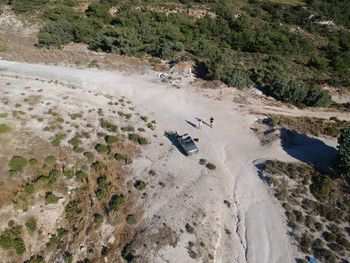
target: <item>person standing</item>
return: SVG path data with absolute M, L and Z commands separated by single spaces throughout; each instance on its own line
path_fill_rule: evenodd
M 198 128 L 201 129 L 202 129 L 203 123 L 204 122 L 200 119 L 199 121 Z
M 213 128 L 213 126 L 214 118 L 212 116 L 210 119 L 210 127 Z

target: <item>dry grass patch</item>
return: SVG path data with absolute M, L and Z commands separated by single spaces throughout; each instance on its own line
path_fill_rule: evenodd
M 306 117 L 293 117 L 278 115 L 271 115 L 272 124 L 281 126 L 290 129 L 295 130 L 301 133 L 306 134 L 310 134 L 316 136 L 324 135 L 333 137 L 337 137 L 339 134 L 341 129 L 345 128 L 350 126 L 350 122 L 344 120 L 340 120 L 335 117 L 330 118 L 330 120 L 318 118 Z

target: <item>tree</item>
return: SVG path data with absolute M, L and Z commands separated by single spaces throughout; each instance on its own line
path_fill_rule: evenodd
M 60 46 L 67 43 L 72 42 L 74 39 L 74 29 L 72 25 L 68 22 L 64 20 L 62 21 L 51 21 L 44 26 L 40 31 L 38 34 L 38 40 L 39 46 Z
M 276 77 L 273 81 L 268 89 L 269 89 L 269 91 L 270 95 L 277 99 L 285 102 L 289 102 L 294 104 L 298 104 L 303 103 L 304 100 L 307 94 L 307 89 L 303 86 L 293 81 L 280 77 Z
M 324 70 L 327 68 L 327 60 L 323 57 L 315 55 L 311 56 L 308 64 L 311 66 L 317 68 L 315 69 Z
M 332 180 L 332 179 L 325 175 L 320 174 L 316 174 L 313 179 L 313 183 L 310 185 L 310 189 L 313 195 L 318 199 L 322 201 L 328 200 L 332 191 L 333 191 L 334 187 L 334 183 Z
M 253 83 L 250 79 L 249 73 L 244 70 L 238 69 L 235 67 L 235 63 L 233 54 L 231 50 L 225 48 L 221 50 L 215 49 L 209 55 L 209 59 L 205 60 L 205 65 L 207 72 L 207 77 L 210 79 L 216 79 L 222 81 L 229 86 L 237 87 L 241 89 L 248 86 Z
M 90 4 L 85 12 L 88 17 L 91 17 L 100 19 L 107 23 L 111 20 L 111 16 L 109 12 L 108 6 L 101 4 L 97 3 L 93 3 L 91 4 Z
M 252 84 L 252 82 L 249 75 L 247 71 L 237 69 L 233 69 L 224 79 L 224 81 L 227 85 L 239 88 L 240 89 L 242 89 Z
M 342 130 L 338 139 L 338 145 L 339 143 L 338 150 L 339 148 L 338 154 L 336 158 L 335 165 L 335 169 L 338 174 L 342 177 L 349 181 L 350 179 L 350 127 Z
M 319 107 L 325 107 L 329 106 L 332 101 L 331 96 L 328 91 L 320 89 L 312 88 L 308 90 L 304 103 L 308 106 Z

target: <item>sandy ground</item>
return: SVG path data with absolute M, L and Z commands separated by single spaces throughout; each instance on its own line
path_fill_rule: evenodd
M 255 164 L 264 159 L 278 159 L 284 161 L 298 161 L 298 153 L 294 152 L 293 157 L 277 142 L 270 145 L 261 146 L 257 137 L 250 128 L 261 115 L 248 113 L 261 111 L 257 106 L 241 107 L 231 101 L 214 100 L 201 95 L 196 89 L 188 88 L 177 89 L 157 82 L 155 74 L 133 75 L 90 69 L 76 69 L 44 65 L 37 65 L 4 61 L 0 61 L 0 75 L 31 79 L 55 80 L 76 85 L 76 91 L 81 91 L 81 96 L 77 101 L 84 100 L 84 92 L 89 91 L 115 96 L 123 96 L 132 101 L 138 112 L 143 112 L 157 121 L 157 129 L 151 143 L 133 163 L 131 170 L 133 176 L 148 182 L 147 197 L 139 201 L 144 207 L 144 226 L 150 228 L 158 228 L 165 223 L 180 236 L 176 246 L 165 246 L 158 250 L 150 248 L 140 252 L 148 262 L 208 262 L 210 253 L 215 262 L 258 262 L 264 263 L 295 262 L 295 258 L 300 256 L 291 242 L 282 209 L 276 199 L 271 196 L 263 182 L 259 179 Z M 195 138 L 199 138 L 199 154 L 191 157 L 184 157 L 162 133 L 169 130 L 181 133 L 189 133 Z M 190 123 L 197 124 L 196 117 L 208 122 L 211 115 L 216 119 L 213 130 L 206 125 L 199 131 Z M 215 164 L 217 168 L 213 172 L 198 164 L 200 157 Z M 188 255 L 188 241 L 195 243 L 192 249 L 199 255 L 194 259 Z M 185 229 L 186 223 L 194 226 L 194 233 L 188 233 Z M 308 146 L 310 154 L 319 157 L 318 150 L 312 151 L 312 146 Z M 324 142 L 331 146 L 335 146 L 335 140 Z M 157 173 L 151 176 L 147 173 L 151 169 Z M 161 182 L 163 187 L 157 187 Z M 304 150 L 301 146 L 299 152 Z

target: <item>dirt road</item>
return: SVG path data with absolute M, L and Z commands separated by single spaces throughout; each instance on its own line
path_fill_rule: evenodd
M 200 154 L 189 158 L 179 153 L 161 133 L 153 140 L 165 145 L 164 148 L 153 142 L 134 163 L 132 172 L 136 176 L 147 178 L 145 171 L 150 168 L 156 170 L 160 177 L 166 184 L 162 191 L 150 189 L 149 198 L 144 205 L 145 215 L 145 225 L 153 225 L 165 223 L 175 230 L 184 229 L 184 224 L 196 222 L 196 234 L 179 233 L 179 241 L 176 247 L 166 246 L 153 253 L 148 252 L 146 258 L 153 262 L 203 262 L 203 253 L 197 258 L 188 257 L 188 241 L 204 241 L 206 249 L 212 252 L 216 262 L 247 262 L 254 263 L 295 262 L 296 250 L 290 243 L 282 210 L 278 203 L 269 193 L 263 182 L 259 179 L 254 162 L 259 159 L 277 159 L 285 161 L 296 161 L 277 144 L 262 147 L 257 138 L 250 128 L 258 117 L 239 110 L 231 103 L 216 101 L 203 97 L 191 89 L 176 89 L 160 83 L 155 83 L 152 74 L 127 76 L 114 72 L 75 69 L 44 65 L 37 65 L 0 61 L 0 74 L 11 75 L 23 78 L 54 80 L 72 84 L 81 91 L 81 97 L 76 100 L 84 100 L 84 92 L 92 92 L 113 95 L 123 96 L 132 101 L 139 111 L 147 113 L 154 117 L 160 130 L 175 130 L 180 133 L 185 132 L 199 139 Z M 197 124 L 196 117 L 209 121 L 210 115 L 215 118 L 213 130 L 205 124 L 201 130 L 194 128 L 191 124 Z M 210 171 L 197 163 L 200 157 L 215 164 L 218 169 Z

